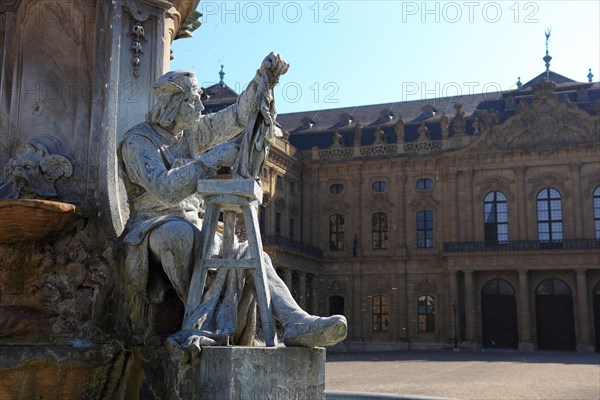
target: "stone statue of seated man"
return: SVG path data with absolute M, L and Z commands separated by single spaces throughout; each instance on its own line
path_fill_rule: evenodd
M 202 93 L 194 73 L 189 71 L 168 72 L 151 87 L 157 101 L 147 114 L 146 121 L 133 127 L 126 132 L 117 149 L 129 203 L 130 216 L 122 237 L 127 246 L 124 276 L 128 310 L 134 339 L 140 342 L 145 340 L 148 302 L 159 302 L 165 290 L 172 286 L 184 305 L 189 296 L 202 296 L 202 293 L 188 293 L 194 265 L 200 254 L 199 244 L 202 226 L 202 200 L 197 194 L 197 181 L 214 175 L 219 168 L 232 165 L 237 155 L 239 146 L 234 139 L 245 129 L 255 101 L 259 83 L 266 80 L 272 88 L 288 67 L 278 54 L 272 53 L 266 57 L 256 75 L 234 105 L 215 114 L 200 115 L 204 108 L 200 99 Z M 219 269 L 202 301 L 203 313 L 201 318 L 193 323 L 194 329 L 180 332 L 172 336 L 172 343 L 192 351 L 199 351 L 201 346 L 221 344 L 233 338 L 234 344 L 248 344 L 248 332 L 252 333 L 257 318 L 249 310 L 253 293 L 251 279 L 244 271 Z M 300 308 L 275 270 L 268 255 L 263 253 L 265 261 L 274 317 L 279 320 L 285 329 L 283 341 L 286 346 L 303 346 L 308 347 L 333 345 L 344 339 L 347 331 L 346 319 L 342 316 L 320 317 L 310 315 Z M 242 258 L 247 249 L 247 243 L 236 243 L 237 258 Z

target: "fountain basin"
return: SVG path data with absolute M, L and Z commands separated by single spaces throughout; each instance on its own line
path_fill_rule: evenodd
M 0 200 L 0 243 L 12 243 L 24 240 L 43 240 L 58 234 L 71 226 L 75 221 L 81 217 L 77 210 L 76 206 L 68 203 L 44 200 Z

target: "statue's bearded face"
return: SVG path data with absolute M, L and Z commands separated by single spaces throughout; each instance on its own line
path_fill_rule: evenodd
M 196 125 L 200 120 L 201 114 L 204 109 L 204 107 L 201 101 L 201 97 L 202 91 L 198 85 L 195 78 L 193 78 L 189 88 L 182 97 L 176 120 L 180 128 L 188 129 Z

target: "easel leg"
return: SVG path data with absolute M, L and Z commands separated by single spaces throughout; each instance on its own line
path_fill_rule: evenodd
M 243 214 L 247 232 L 249 248 L 251 257 L 257 263 L 254 272 L 254 280 L 258 304 L 266 346 L 270 347 L 275 346 L 275 330 L 273 322 L 273 318 L 272 305 L 265 264 L 262 257 L 262 243 L 259 229 L 257 207 L 251 205 L 243 207 Z
M 204 267 L 204 259 L 210 257 L 212 250 L 219 214 L 219 207 L 213 204 L 208 204 L 206 209 L 204 221 L 201 234 L 201 245 L 202 253 L 198 258 L 195 263 L 187 299 L 182 329 L 192 329 L 197 321 L 200 315 L 194 315 L 201 303 L 203 293 L 207 275 L 207 271 Z

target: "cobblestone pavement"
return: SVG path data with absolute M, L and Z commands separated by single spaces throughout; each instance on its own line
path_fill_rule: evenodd
M 540 352 L 501 351 L 497 350 L 483 351 L 462 350 L 458 352 L 447 351 L 350 353 L 327 354 L 325 391 L 361 392 L 460 399 L 526 400 L 531 399 L 556 400 L 571 399 L 600 399 L 600 353 Z

